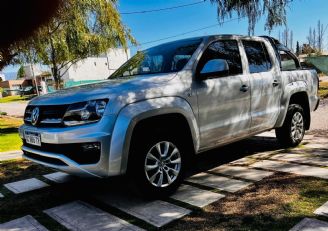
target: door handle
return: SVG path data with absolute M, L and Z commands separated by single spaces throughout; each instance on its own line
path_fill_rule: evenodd
M 279 84 L 278 80 L 274 80 L 272 84 L 273 84 L 273 87 L 275 87 L 279 85 L 280 83 Z
M 247 92 L 249 88 L 247 85 L 242 85 L 240 89 L 240 91 L 245 92 Z

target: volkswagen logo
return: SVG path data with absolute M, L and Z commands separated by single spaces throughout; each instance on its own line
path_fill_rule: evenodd
M 38 107 L 35 107 L 32 111 L 31 117 L 31 121 L 32 125 L 36 125 L 38 122 L 40 111 Z

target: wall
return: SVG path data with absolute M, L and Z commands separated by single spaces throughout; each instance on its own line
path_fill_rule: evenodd
M 111 49 L 105 54 L 99 57 L 90 57 L 80 61 L 73 65 L 71 67 L 65 74 L 62 78 L 65 82 L 79 81 L 96 80 L 102 80 L 106 79 L 119 67 L 130 57 L 130 53 L 128 49 L 128 54 L 125 53 L 124 49 Z

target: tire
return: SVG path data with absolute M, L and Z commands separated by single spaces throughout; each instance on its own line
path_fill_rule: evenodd
M 167 132 L 163 132 L 153 134 L 144 131 L 136 135 L 137 137 L 133 139 L 130 151 L 128 169 L 128 176 L 130 184 L 136 194 L 147 199 L 163 198 L 167 197 L 176 191 L 184 177 L 187 162 L 186 155 L 187 150 L 182 139 L 176 134 L 170 134 Z M 169 163 L 168 159 L 173 163 Z M 159 155 L 161 151 L 162 156 Z M 144 135 L 146 134 L 152 134 L 150 135 Z
M 289 105 L 288 109 L 284 123 L 282 127 L 276 129 L 276 137 L 281 144 L 286 147 L 295 147 L 299 145 L 303 139 L 305 132 L 305 119 L 303 107 L 297 104 L 292 104 L 290 105 Z

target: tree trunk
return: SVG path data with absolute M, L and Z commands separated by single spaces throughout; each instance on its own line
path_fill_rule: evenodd
M 58 67 L 54 64 L 53 63 L 52 71 L 55 83 L 55 89 L 58 90 L 59 90 L 61 86 L 60 85 L 60 81 L 61 83 L 60 78 L 60 74 L 58 70 Z

